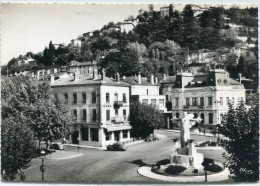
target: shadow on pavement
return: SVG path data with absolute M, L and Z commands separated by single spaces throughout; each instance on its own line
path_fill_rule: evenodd
M 134 160 L 130 162 L 129 161 L 125 161 L 125 162 L 134 164 L 139 166 L 140 167 L 148 165 L 145 163 L 140 159 L 137 160 Z

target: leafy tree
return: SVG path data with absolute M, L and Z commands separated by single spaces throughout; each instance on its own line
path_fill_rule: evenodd
M 48 145 L 48 140 L 54 140 L 59 139 L 66 134 L 61 131 L 65 131 L 72 126 L 72 121 L 68 114 L 69 112 L 66 102 L 63 98 L 59 96 L 55 96 L 52 92 L 50 88 L 49 82 L 45 81 L 40 81 L 24 76 L 14 77 L 2 79 L 2 87 L 1 91 L 2 95 L 2 119 L 14 118 L 18 118 L 23 117 L 22 124 L 28 127 L 33 131 L 33 135 L 39 140 L 39 144 L 44 139 Z
M 24 125 L 25 120 L 26 122 L 25 116 L 21 116 L 14 118 L 12 117 L 6 118 L 2 120 L 1 133 L 1 173 L 3 180 L 12 180 L 16 179 L 16 175 L 20 173 L 22 179 L 23 174 L 22 169 L 29 168 L 32 157 L 35 153 L 35 148 L 33 142 L 33 132 L 28 126 Z
M 229 112 L 225 115 L 223 124 L 220 129 L 220 133 L 229 138 L 224 147 L 227 152 L 222 155 L 226 160 L 225 164 L 228 168 L 234 181 L 243 182 L 253 182 L 258 181 L 259 177 L 259 104 L 258 95 L 250 102 L 253 103 L 248 111 L 247 110 L 242 100 L 235 109 L 231 103 L 229 106 Z
M 55 52 L 55 48 L 53 44 L 52 45 L 52 41 L 51 40 L 49 44 L 48 55 L 48 59 L 47 63 L 48 61 L 47 65 L 50 66 L 52 66 L 54 63 L 54 59 L 55 55 L 54 57 Z
M 165 124 L 165 122 L 162 114 L 156 107 L 149 105 L 142 103 L 144 104 L 142 104 L 138 102 L 135 102 L 131 104 L 130 111 L 130 118 L 131 124 L 133 128 L 133 135 L 136 137 L 140 137 L 144 138 L 148 136 L 149 134 L 153 134 L 154 130 L 154 129 L 158 129 L 164 126 Z

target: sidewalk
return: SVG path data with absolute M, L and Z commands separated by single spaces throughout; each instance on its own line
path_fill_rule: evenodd
M 82 153 L 75 152 L 73 151 L 57 150 L 56 151 L 50 154 L 46 155 L 46 159 L 51 160 L 61 160 L 73 158 L 78 157 L 82 155 Z
M 210 133 L 205 133 L 205 136 L 204 133 L 198 133 L 190 132 L 191 135 L 196 135 L 203 136 L 214 137 L 214 135 Z M 181 131 L 180 130 L 170 129 L 159 129 L 162 130 L 169 132 L 173 132 L 180 133 Z M 219 136 L 222 137 L 222 135 Z M 217 137 L 216 135 L 215 137 Z

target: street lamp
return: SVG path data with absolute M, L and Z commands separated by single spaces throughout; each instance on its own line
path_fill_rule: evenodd
M 219 144 L 220 139 L 219 136 L 220 131 L 218 130 L 220 130 L 220 126 L 222 125 L 218 124 L 216 125 L 217 129 L 217 143 Z
M 40 169 L 42 173 L 42 181 L 44 181 L 44 173 L 46 169 L 46 166 L 44 164 L 45 155 L 45 151 L 43 149 L 40 153 L 40 157 L 42 160 L 42 166 L 41 164 Z

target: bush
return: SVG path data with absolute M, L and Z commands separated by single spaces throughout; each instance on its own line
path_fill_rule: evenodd
M 112 145 L 108 145 L 107 148 L 108 151 L 124 151 L 128 148 L 123 144 L 118 142 L 116 143 L 115 143 Z
M 212 164 L 208 166 L 207 169 L 208 171 L 213 172 L 219 172 L 223 170 L 223 168 L 217 164 Z
M 182 165 L 169 165 L 165 170 L 165 172 L 170 174 L 173 175 L 178 174 L 184 171 L 185 169 L 186 171 L 186 167 Z

